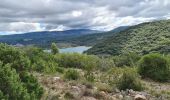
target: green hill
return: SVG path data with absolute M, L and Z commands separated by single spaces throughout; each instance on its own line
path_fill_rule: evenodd
M 123 54 L 129 52 L 133 52 L 141 54 L 146 54 L 151 52 L 155 52 L 166 53 L 170 52 L 170 20 L 160 20 L 162 21 L 149 22 L 136 25 L 129 28 L 125 30 L 113 35 L 114 36 L 109 37 L 101 42 L 97 44 L 87 51 L 85 52 L 89 54 L 104 55 L 116 55 Z
M 130 26 L 122 26 L 118 27 L 110 31 L 106 32 L 97 33 L 84 35 L 82 36 L 72 38 L 67 40 L 68 43 L 70 43 L 78 45 L 93 46 L 103 40 L 111 36 L 113 36 L 113 34 L 120 32 L 128 28 Z M 64 42 L 66 42 L 65 40 Z

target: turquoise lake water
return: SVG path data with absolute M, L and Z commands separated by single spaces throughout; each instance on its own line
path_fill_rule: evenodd
M 91 48 L 92 47 L 81 46 L 77 46 L 79 47 L 73 47 L 67 48 L 59 49 L 60 53 L 82 53 L 87 50 Z
M 59 49 L 60 54 L 61 53 L 80 53 L 80 54 L 87 50 L 91 48 L 92 47 L 82 46 L 78 46 L 76 47 L 65 48 Z M 43 51 L 50 52 L 51 52 L 51 50 L 45 50 Z

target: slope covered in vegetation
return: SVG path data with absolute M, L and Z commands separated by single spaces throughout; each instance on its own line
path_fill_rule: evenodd
M 0 99 L 3 100 L 121 100 L 123 99 L 138 100 L 137 97 L 140 98 L 141 96 L 146 99 L 153 100 L 160 98 L 164 100 L 170 100 L 170 84 L 168 83 L 170 80 L 170 64 L 169 55 L 154 54 L 150 54 L 143 56 L 138 55 L 134 53 L 130 53 L 122 56 L 115 56 L 107 58 L 101 58 L 97 56 L 93 55 L 80 54 L 76 53 L 58 53 L 58 48 L 54 43 L 51 45 L 52 53 L 45 52 L 40 48 L 30 46 L 28 47 L 23 47 L 19 48 L 10 46 L 5 44 L 0 44 Z M 149 78 L 150 80 L 145 80 L 145 78 Z
M 110 31 L 106 32 L 101 32 L 100 34 L 98 33 L 93 34 L 89 34 L 73 38 L 67 40 L 66 42 L 78 45 L 89 46 L 93 46 L 98 43 L 99 43 L 103 40 L 109 37 L 114 35 L 115 34 L 124 30 L 128 28 L 130 26 L 122 26 L 118 27 Z
M 115 55 L 124 54 L 128 52 L 133 52 L 141 54 L 147 54 L 151 52 L 155 52 L 166 53 L 170 52 L 170 20 L 163 20 L 159 21 L 151 22 L 144 23 L 134 26 L 131 27 L 108 38 L 97 44 L 92 48 L 87 51 L 88 54 L 98 54 L 96 55 L 104 54 Z

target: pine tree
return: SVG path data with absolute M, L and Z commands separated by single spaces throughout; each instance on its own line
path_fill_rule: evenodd
M 52 43 L 51 46 L 51 51 L 54 55 L 55 54 L 59 53 L 59 50 L 55 43 Z

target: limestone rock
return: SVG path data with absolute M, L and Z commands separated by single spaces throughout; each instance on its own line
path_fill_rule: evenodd
M 137 100 L 146 100 L 146 97 L 143 95 L 137 94 L 134 99 Z

